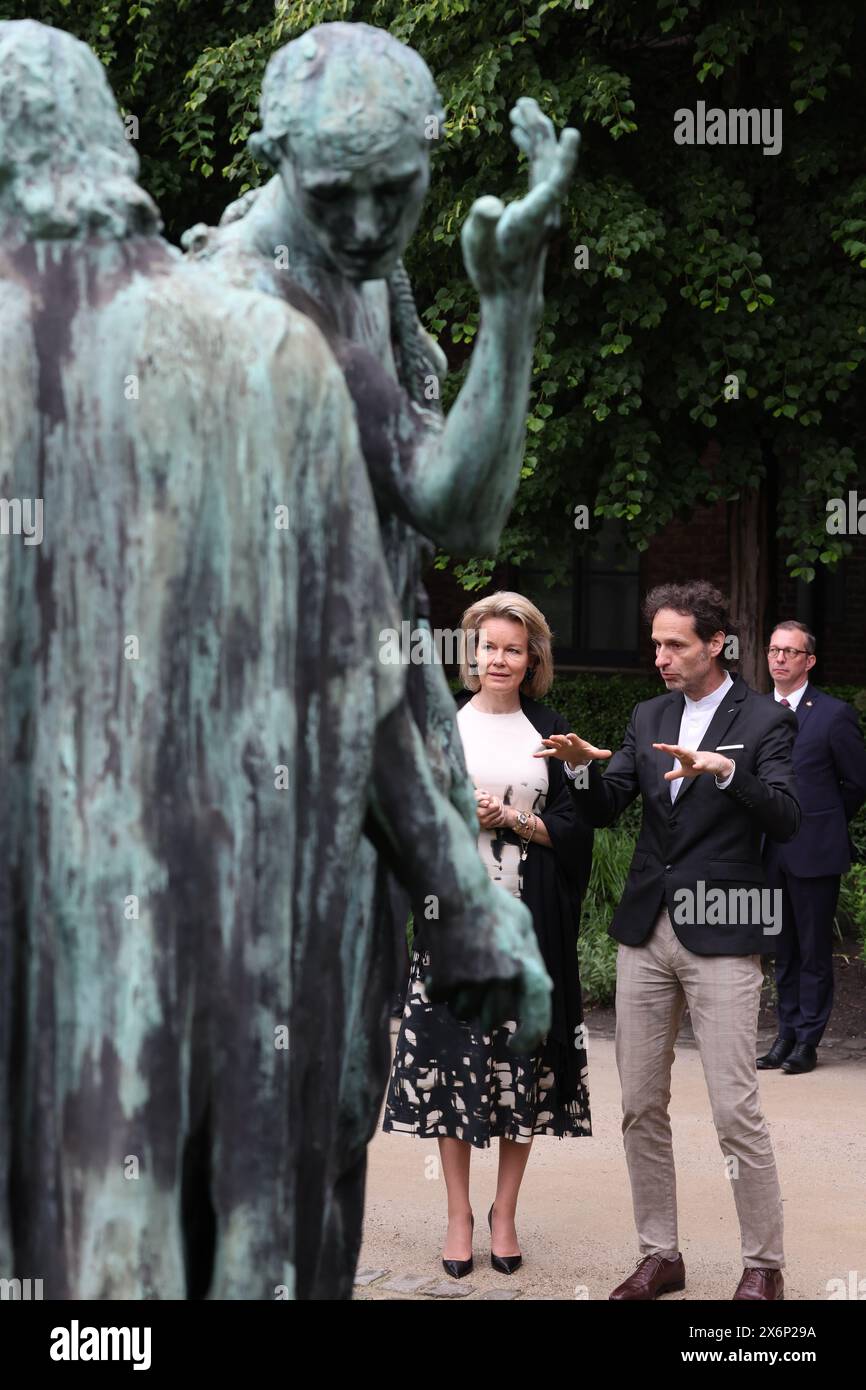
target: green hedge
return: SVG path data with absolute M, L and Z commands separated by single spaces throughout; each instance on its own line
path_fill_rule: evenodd
M 664 687 L 660 678 L 649 676 L 584 674 L 577 676 L 565 676 L 557 678 L 544 702 L 562 714 L 575 729 L 597 746 L 615 750 L 621 745 L 627 724 L 636 703 L 663 694 Z
M 635 844 L 635 835 L 622 827 L 595 831 L 593 865 L 588 889 L 583 905 L 578 945 L 578 955 L 583 996 L 587 1003 L 607 1004 L 613 999 L 615 986 L 617 943 L 610 935 L 608 930 L 613 910 L 621 899 Z

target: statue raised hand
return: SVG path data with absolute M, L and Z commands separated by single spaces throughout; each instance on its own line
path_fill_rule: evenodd
M 577 161 L 580 139 L 578 131 L 566 127 L 558 139 L 552 123 L 532 98 L 522 97 L 510 113 L 513 141 L 529 159 L 529 191 L 524 197 L 506 205 L 490 194 L 480 198 L 473 203 L 461 233 L 465 269 L 483 301 L 494 296 L 525 293 L 536 296 L 533 311 L 541 312 L 541 272 L 549 231 L 559 224 L 560 205 L 569 188 Z

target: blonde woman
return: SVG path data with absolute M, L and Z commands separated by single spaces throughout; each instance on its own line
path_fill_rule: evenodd
M 464 652 L 457 720 L 470 776 L 475 784 L 479 824 L 478 848 L 493 880 L 529 905 L 545 965 L 554 985 L 551 1032 L 535 1055 L 517 1054 L 507 1045 L 517 1019 L 486 1035 L 471 1021 L 458 1021 L 444 1005 L 430 1003 L 423 984 L 435 945 L 435 926 L 428 924 L 416 938 L 408 996 L 398 1039 L 386 1106 L 384 1130 L 437 1139 L 448 1196 L 448 1228 L 442 1258 L 446 1272 L 458 1279 L 471 1271 L 474 1220 L 469 1200 L 470 1152 L 499 1138 L 497 1192 L 487 1220 L 491 1229 L 491 1264 L 501 1273 L 512 1274 L 522 1259 L 516 1231 L 516 1202 L 534 1136 L 582 1137 L 591 1133 L 582 1009 L 576 946 L 581 899 L 589 878 L 593 833 L 580 822 L 559 761 L 534 758 L 542 738 L 569 730 L 569 723 L 540 701 L 554 679 L 550 627 L 537 607 L 518 593 L 500 591 L 473 604 L 463 616 Z

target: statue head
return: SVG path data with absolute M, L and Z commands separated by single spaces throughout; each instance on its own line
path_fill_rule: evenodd
M 260 109 L 263 130 L 251 138 L 249 147 L 279 173 L 293 212 L 300 217 L 310 253 L 355 281 L 386 278 L 398 263 L 416 226 L 429 182 L 429 150 L 440 135 L 445 113 L 431 74 L 420 55 L 381 29 L 358 23 L 327 23 L 315 27 L 274 54 L 265 72 Z
M 0 22 L 0 235 L 34 240 L 93 235 L 120 238 L 133 234 L 154 235 L 161 222 L 155 205 L 137 183 L 138 158 L 128 139 L 103 66 L 89 47 L 66 32 L 29 20 Z

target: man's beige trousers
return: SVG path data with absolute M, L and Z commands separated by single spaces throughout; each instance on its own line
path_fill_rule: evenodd
M 714 1205 L 727 1168 L 739 1217 L 744 1267 L 777 1268 L 784 1267 L 782 1202 L 771 1141 L 761 1105 L 756 1066 L 756 1032 L 762 977 L 759 955 L 701 956 L 687 950 L 678 940 L 664 908 L 647 940 L 637 947 L 620 944 L 617 959 L 616 1022 L 616 1057 L 622 1089 L 624 1143 L 641 1255 L 679 1251 L 675 1174 L 669 1115 L 670 1081 L 676 1037 L 687 1005 L 705 1076 L 714 1121 L 725 1162 L 716 1178 L 708 1174 L 707 1202 Z

